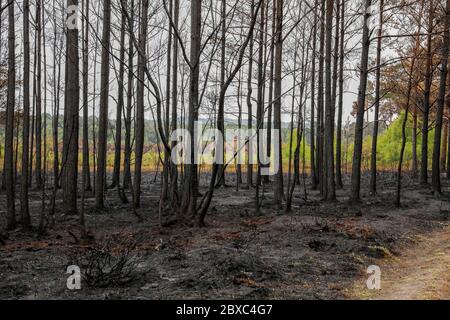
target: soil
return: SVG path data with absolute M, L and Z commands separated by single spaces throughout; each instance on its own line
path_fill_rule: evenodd
M 277 210 L 272 204 L 271 185 L 266 188 L 261 214 L 254 214 L 254 189 L 236 191 L 234 176 L 228 174 L 227 183 L 231 186 L 217 189 L 203 229 L 177 224 L 161 229 L 158 222 L 158 210 L 160 183 L 152 173 L 143 178 L 141 207 L 138 211 L 145 221 L 139 221 L 127 204 L 122 204 L 115 189 L 107 192 L 107 211 L 93 210 L 93 196 L 86 198 L 86 220 L 90 238 L 83 240 L 76 216 L 64 216 L 58 199 L 55 225 L 40 236 L 36 231 L 24 232 L 19 229 L 2 234 L 0 244 L 0 298 L 5 299 L 348 299 L 450 299 L 450 238 L 449 215 L 450 210 L 449 183 L 443 178 L 444 196 L 435 197 L 429 188 L 419 186 L 412 178 L 404 177 L 401 208 L 394 207 L 395 189 L 395 174 L 379 173 L 378 195 L 373 196 L 363 189 L 361 204 L 348 203 L 349 187 L 338 191 L 338 200 L 334 202 L 321 202 L 318 191 L 311 191 L 308 182 L 306 198 L 303 187 L 296 188 L 293 211 L 289 213 Z M 97 285 L 88 280 L 84 265 L 80 266 L 83 274 L 81 290 L 67 290 L 67 266 L 86 260 L 93 251 L 104 253 L 106 246 L 113 257 L 129 251 L 129 273 L 119 278 L 106 274 Z M 368 265 L 379 265 L 382 271 L 381 290 L 370 290 L 366 288 Z M 33 224 L 37 226 L 41 209 L 41 191 L 32 191 L 30 197 Z M 3 192 L 0 196 L 0 230 L 4 230 L 5 216 L 5 196 Z M 202 176 L 202 185 L 207 185 L 207 176 Z M 368 177 L 364 176 L 362 185 L 367 185 Z M 350 185 L 346 176 L 345 185 Z

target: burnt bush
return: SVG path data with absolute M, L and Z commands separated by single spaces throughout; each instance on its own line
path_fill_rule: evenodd
M 72 253 L 68 260 L 81 267 L 82 279 L 89 287 L 100 288 L 121 286 L 126 284 L 135 280 L 138 274 L 137 269 L 142 259 L 141 255 L 136 250 L 137 240 L 132 237 L 128 237 L 111 236 L 98 241 L 93 246 L 82 248 Z

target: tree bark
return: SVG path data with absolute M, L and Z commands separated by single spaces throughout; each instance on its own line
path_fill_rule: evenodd
M 36 147 L 35 170 L 35 174 L 36 188 L 42 188 L 42 99 L 41 80 L 42 70 L 41 63 L 42 65 L 41 58 L 42 46 L 41 42 L 42 36 L 42 18 L 40 13 L 41 11 L 42 0 L 37 0 L 36 5 L 36 16 L 37 46 L 37 61 L 35 61 L 37 70 L 36 71 L 36 114 L 35 125 Z
M 79 98 L 80 92 L 79 79 L 78 28 L 68 28 L 66 34 L 66 45 L 65 96 L 63 142 L 63 158 L 62 165 L 64 174 L 63 185 L 63 195 L 64 207 L 67 214 L 77 214 L 77 198 L 78 164 L 78 146 L 79 124 Z M 67 0 L 67 6 L 78 6 L 78 0 Z
M 196 121 L 198 121 L 199 103 L 199 82 L 201 39 L 202 5 L 201 0 L 191 0 L 191 33 L 190 37 L 191 41 L 190 56 L 190 73 L 189 94 L 188 117 L 188 122 L 187 129 L 191 135 L 190 140 L 190 163 L 185 164 L 184 192 L 181 207 L 181 212 L 187 219 L 196 219 L 197 213 L 198 180 L 197 176 L 196 149 L 194 146 L 195 142 Z
M 112 182 L 109 188 L 113 188 L 120 185 L 120 169 L 121 165 L 122 143 L 122 115 L 124 107 L 124 83 L 125 63 L 121 63 L 125 61 L 125 44 L 126 22 L 126 18 L 124 13 L 122 11 L 121 18 L 120 48 L 120 61 L 118 81 L 118 96 L 116 110 L 116 120 L 115 143 L 115 149 L 114 162 Z
M 326 15 L 326 42 L 325 65 L 325 74 L 326 88 L 325 95 L 326 99 L 325 104 L 325 125 L 324 132 L 325 144 L 324 149 L 325 162 L 324 172 L 325 176 L 324 185 L 325 183 L 323 196 L 325 200 L 332 201 L 336 199 L 335 189 L 334 166 L 333 124 L 334 120 L 333 113 L 334 109 L 333 105 L 332 88 L 332 36 L 334 0 L 327 0 Z
M 88 113 L 88 50 L 89 24 L 89 0 L 86 0 L 84 18 L 85 23 L 84 28 L 82 53 L 83 61 L 83 105 L 83 142 L 82 146 L 83 150 L 83 156 L 82 160 L 83 162 L 82 173 L 84 177 L 85 181 L 85 190 L 91 190 L 90 172 L 89 157 L 89 131 L 88 122 L 89 118 Z
M 99 210 L 104 208 L 104 197 L 106 178 L 106 167 L 107 145 L 108 113 L 109 87 L 109 55 L 110 39 L 111 17 L 111 0 L 104 0 L 103 14 L 102 46 L 101 68 L 100 91 L 99 121 L 98 140 L 97 172 L 95 194 L 96 206 Z
M 247 96 L 246 98 L 248 114 L 247 117 L 247 125 L 249 133 L 253 126 L 252 121 L 253 123 L 252 104 L 252 86 L 253 64 L 253 55 L 254 41 L 252 36 L 250 40 L 249 51 L 249 63 L 248 67 L 247 88 Z M 253 185 L 253 166 L 251 162 L 253 150 L 251 140 L 250 134 L 248 138 L 247 149 L 247 188 L 251 188 Z M 254 5 L 254 0 L 252 0 L 251 10 L 251 14 L 253 15 Z
M 366 103 L 366 93 L 368 73 L 368 61 L 370 44 L 368 23 L 370 16 L 369 8 L 372 2 L 371 0 L 365 0 L 363 10 L 364 8 L 364 22 L 363 27 L 362 48 L 360 68 L 360 80 L 357 104 L 357 110 L 355 130 L 355 138 L 353 158 L 352 169 L 352 178 L 351 195 L 350 199 L 353 201 L 360 201 L 360 189 L 361 167 L 362 148 L 363 140 L 363 133 L 364 115 Z
M 376 79 L 375 92 L 374 115 L 374 119 L 372 139 L 371 164 L 370 192 L 374 196 L 377 192 L 377 142 L 378 138 L 379 118 L 380 96 L 380 89 L 381 67 L 382 34 L 383 20 L 384 0 L 380 0 L 379 6 L 379 25 L 377 35 L 377 45 L 376 68 Z
M 221 10 L 221 39 L 220 37 L 221 45 L 221 55 L 220 78 L 220 86 L 223 87 L 225 82 L 226 71 L 225 67 L 226 67 L 226 14 L 226 0 L 221 0 L 222 7 Z M 221 163 L 218 164 L 218 171 L 223 173 L 218 176 L 217 186 L 226 186 L 225 179 L 224 165 L 225 153 L 225 136 L 223 133 L 223 143 L 221 147 L 221 154 L 223 155 Z M 217 116 L 217 121 L 223 129 L 225 127 L 224 116 L 224 105 L 219 103 L 218 107 Z
M 134 80 L 133 67 L 134 47 L 132 37 L 134 31 L 134 27 L 133 23 L 134 19 L 134 0 L 131 0 L 129 9 L 131 18 L 128 22 L 128 34 L 129 38 L 128 45 L 128 69 L 127 92 L 127 101 L 125 122 L 124 161 L 123 188 L 125 189 L 129 188 L 131 180 L 131 130 L 133 102 L 132 103 L 133 93 L 133 84 Z
M 22 138 L 22 152 L 21 175 L 21 224 L 24 229 L 29 229 L 30 225 L 29 202 L 28 197 L 29 149 L 29 129 L 30 97 L 30 58 L 29 23 L 30 5 L 29 0 L 24 0 L 23 7 L 23 32 L 24 50 L 23 89 L 23 115 Z
M 144 79 L 145 57 L 139 54 L 138 57 L 138 72 L 137 95 L 136 117 L 135 142 L 135 172 L 134 187 L 135 193 L 134 197 L 135 201 L 135 205 L 138 209 L 140 206 L 141 180 L 144 139 L 145 122 L 144 115 L 144 85 L 143 83 Z M 145 55 L 146 50 L 148 21 L 148 14 L 149 0 L 142 0 L 141 19 L 141 23 L 139 37 L 139 47 L 141 52 Z
M 342 175 L 342 119 L 343 107 L 344 85 L 344 70 L 345 48 L 345 6 L 346 0 L 341 0 L 341 24 L 340 33 L 339 66 L 339 88 L 338 111 L 337 125 L 336 140 L 336 183 L 339 188 L 343 188 Z
M 437 105 L 436 121 L 435 130 L 432 163 L 432 185 L 434 193 L 441 194 L 440 166 L 441 138 L 442 132 L 443 116 L 445 104 L 445 100 L 448 69 L 448 59 L 450 39 L 449 26 L 450 28 L 450 0 L 446 0 L 446 5 L 444 21 L 444 27 L 443 42 L 441 50 L 440 77 L 438 98 Z
M 14 180 L 13 157 L 13 145 L 15 101 L 15 86 L 16 82 L 15 75 L 15 6 L 13 2 L 8 8 L 8 75 L 6 115 L 5 141 L 4 164 L 5 177 L 6 197 L 7 223 L 7 229 L 11 230 L 16 227 L 15 204 L 15 191 Z
M 283 25 L 283 0 L 276 0 L 276 26 L 275 49 L 275 62 L 274 85 L 274 130 L 279 130 L 280 134 L 278 135 L 279 139 L 278 153 L 276 161 L 278 161 L 279 169 L 275 176 L 274 202 L 281 209 L 284 197 L 283 176 L 281 142 L 281 113 L 282 79 L 282 65 L 283 43 L 283 35 L 282 31 Z
M 313 40 L 312 48 L 313 52 L 312 56 L 311 77 L 311 108 L 310 131 L 310 159 L 312 190 L 317 189 L 317 185 L 318 179 L 317 174 L 316 159 L 315 155 L 316 151 L 315 136 L 315 107 L 316 109 L 315 100 L 316 96 L 315 95 L 316 69 L 316 60 L 317 38 L 318 10 L 317 10 L 320 1 L 316 0 L 314 5 L 314 9 L 313 13 L 314 15 L 312 35 L 313 33 Z
M 425 79 L 423 100 L 422 135 L 421 157 L 420 178 L 420 184 L 427 184 L 428 180 L 428 135 L 429 123 L 430 99 L 432 80 L 432 43 L 433 21 L 433 0 L 430 0 L 429 5 L 427 38 L 426 61 Z
M 321 0 L 320 9 L 320 17 L 319 58 L 318 91 L 317 104 L 318 106 L 317 113 L 316 156 L 318 179 L 317 183 L 318 183 L 320 192 L 323 196 L 324 192 L 324 156 L 323 158 L 324 145 L 323 141 L 324 135 L 324 128 L 323 124 L 324 112 L 324 61 L 325 39 L 325 7 L 326 3 L 325 0 Z
M 172 107 L 171 124 L 171 128 L 172 132 L 177 129 L 178 107 L 178 41 L 175 39 L 173 42 L 173 48 L 172 52 L 173 56 L 172 60 Z M 178 170 L 176 165 L 171 165 L 171 188 L 169 198 L 174 205 L 178 200 L 176 194 L 178 190 Z M 179 21 L 180 1 L 178 0 L 174 0 L 173 14 L 174 16 L 174 29 L 178 30 Z M 171 147 L 174 148 L 177 142 L 173 142 Z

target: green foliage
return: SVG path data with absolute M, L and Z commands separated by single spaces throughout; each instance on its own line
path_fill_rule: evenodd
M 378 137 L 377 156 L 377 161 L 379 166 L 389 168 L 398 164 L 400 153 L 402 138 L 402 124 L 404 120 L 404 112 Z M 408 117 L 405 134 L 406 134 L 406 143 L 404 155 L 404 160 L 405 164 L 412 161 L 412 144 L 413 120 L 410 114 Z M 417 156 L 419 160 L 421 156 L 422 137 L 421 130 L 421 124 L 418 122 L 417 143 Z M 428 134 L 428 158 L 431 159 L 433 149 L 434 129 L 431 129 Z M 364 142 L 363 151 L 365 157 L 370 157 L 371 151 L 372 137 L 367 137 Z

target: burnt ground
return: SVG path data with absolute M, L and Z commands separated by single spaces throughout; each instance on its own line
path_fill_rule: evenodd
M 205 229 L 176 225 L 160 230 L 158 221 L 159 182 L 153 182 L 153 174 L 148 174 L 143 181 L 142 205 L 138 212 L 145 218 L 142 223 L 131 213 L 130 206 L 121 203 L 115 190 L 108 190 L 107 201 L 108 209 L 100 212 L 93 209 L 93 197 L 86 199 L 86 219 L 90 238 L 82 241 L 76 216 L 65 216 L 58 207 L 55 226 L 39 237 L 36 232 L 26 233 L 19 229 L 7 233 L 3 231 L 4 244 L 0 243 L 0 298 L 5 299 L 292 299 L 334 299 L 365 298 L 366 268 L 373 264 L 383 265 L 406 254 L 408 248 L 420 247 L 426 236 L 447 229 L 450 208 L 449 183 L 443 178 L 444 195 L 438 198 L 432 195 L 431 190 L 420 186 L 408 177 L 404 177 L 403 204 L 399 210 L 394 206 L 395 188 L 395 174 L 385 173 L 379 176 L 379 195 L 371 197 L 365 189 L 362 193 L 362 203 L 355 205 L 348 204 L 349 180 L 344 181 L 346 188 L 338 191 L 338 201 L 331 203 L 321 202 L 317 191 L 308 190 L 306 202 L 303 188 L 296 188 L 293 212 L 278 211 L 271 204 L 271 191 L 267 189 L 261 215 L 255 215 L 253 208 L 253 189 L 236 191 L 232 176 L 228 176 L 227 183 L 234 186 L 216 190 Z M 71 291 L 66 288 L 67 265 L 80 264 L 83 274 L 82 289 Z M 33 191 L 30 196 L 33 224 L 37 225 L 41 204 L 41 192 Z M 5 216 L 5 194 L 0 195 L 0 230 L 4 230 Z M 362 186 L 368 186 L 368 176 L 363 176 Z

